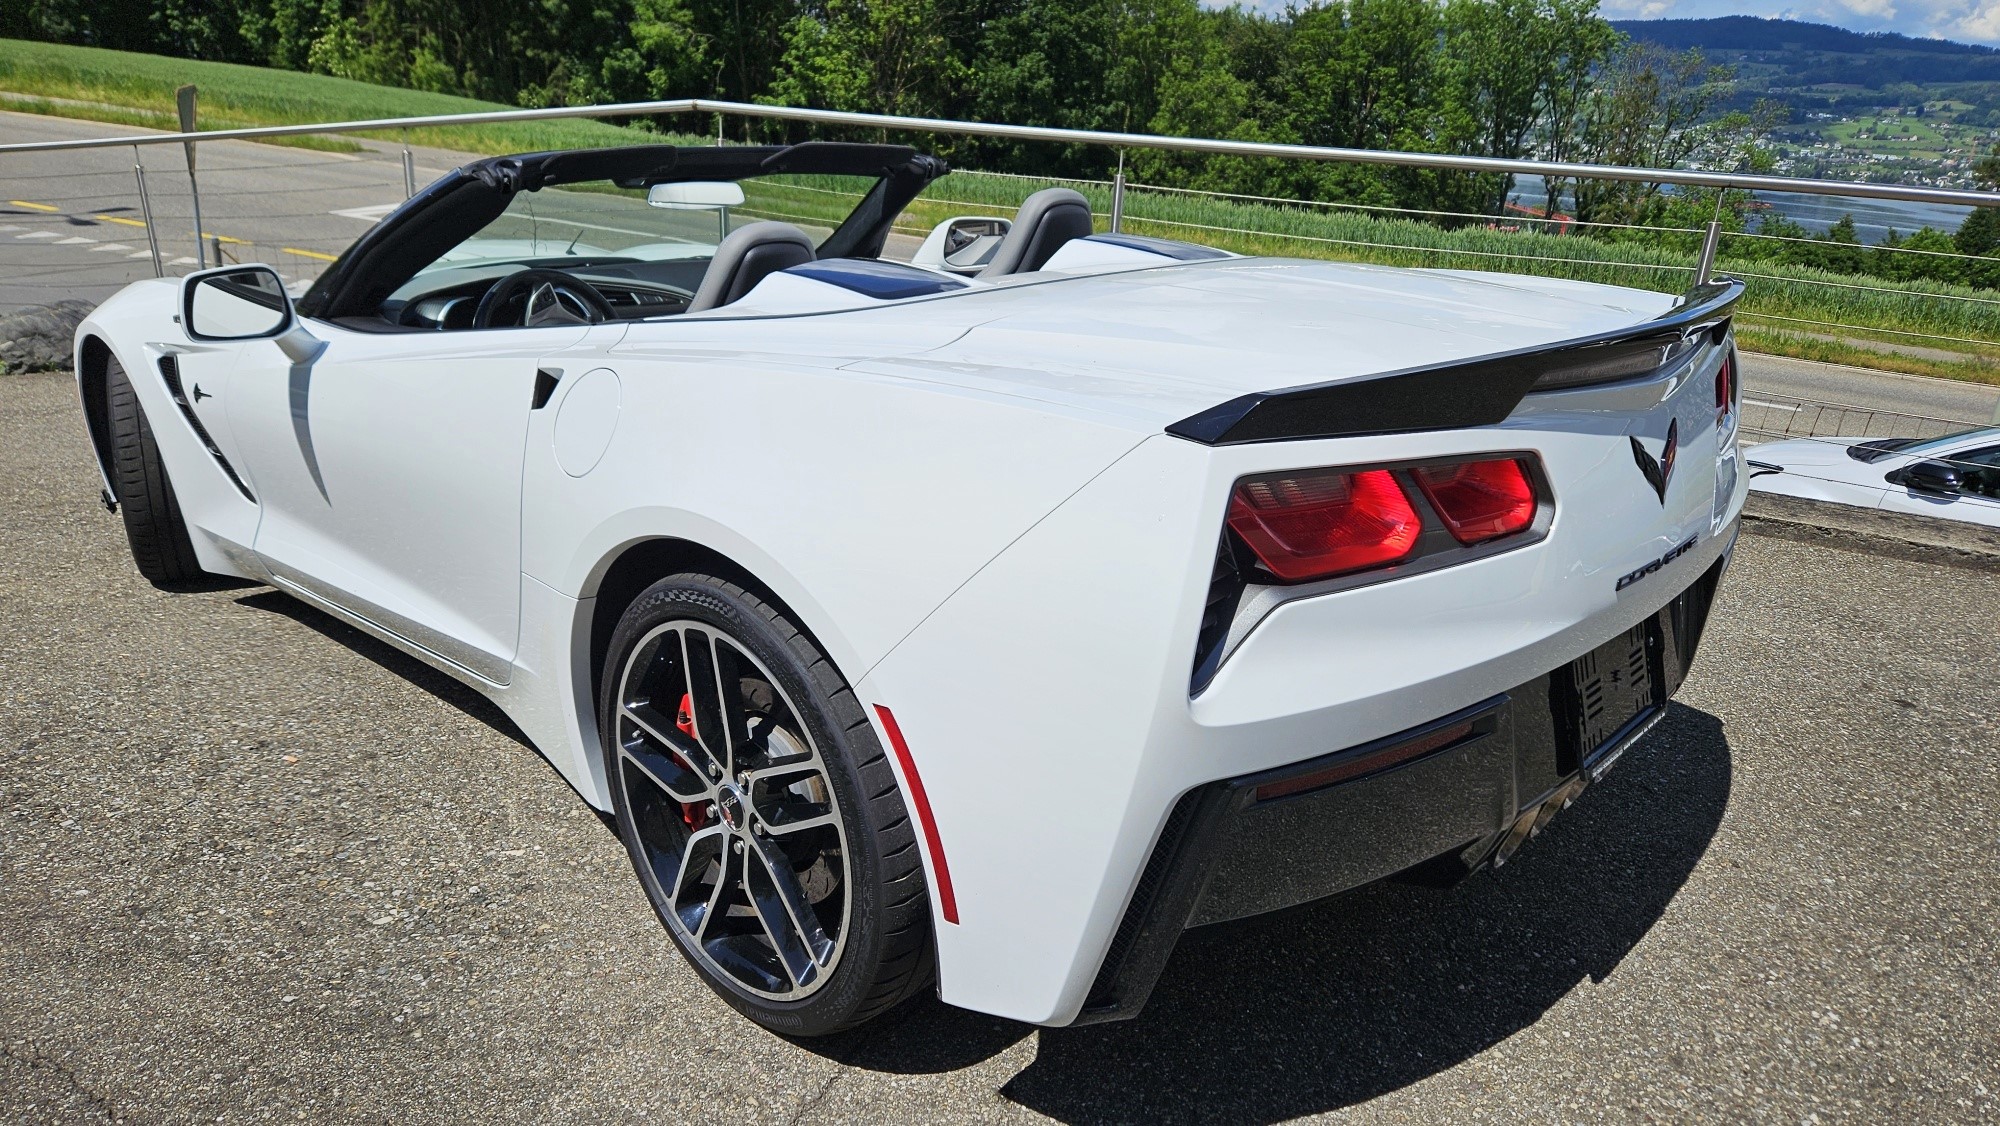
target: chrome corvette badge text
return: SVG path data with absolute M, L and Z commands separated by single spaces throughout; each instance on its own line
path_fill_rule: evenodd
M 1698 534 L 1665 553 L 1657 559 L 1621 577 L 1616 584 L 1615 590 L 1621 591 L 1627 587 L 1653 574 L 1691 550 L 1699 539 Z

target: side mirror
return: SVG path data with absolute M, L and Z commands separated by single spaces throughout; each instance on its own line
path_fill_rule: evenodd
M 257 265 L 227 267 L 189 275 L 182 282 L 182 327 L 190 339 L 200 341 L 233 341 L 279 337 L 293 326 L 294 318 L 292 303 L 277 273 L 269 267 Z
M 1957 468 L 1947 462 L 1934 460 L 1919 462 L 1906 467 L 1898 472 L 1898 482 L 1914 491 L 1928 494 L 1949 496 L 1960 494 L 1963 483 L 1961 475 Z
M 933 229 L 911 260 L 913 265 L 963 274 L 975 274 L 989 263 L 1000 242 L 1011 228 L 1011 220 L 995 217 L 957 217 L 942 222 Z

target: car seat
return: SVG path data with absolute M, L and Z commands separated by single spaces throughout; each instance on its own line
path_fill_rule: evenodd
M 1049 188 L 1030 195 L 1020 207 L 1011 227 L 994 253 L 990 262 L 977 276 L 985 278 L 1040 270 L 1061 246 L 1074 239 L 1093 234 L 1092 218 L 1087 198 L 1072 189 Z
M 742 297 L 772 273 L 815 260 L 814 246 L 810 238 L 795 226 L 783 222 L 763 221 L 750 224 L 731 232 L 719 245 L 686 312 L 697 312 L 730 304 Z

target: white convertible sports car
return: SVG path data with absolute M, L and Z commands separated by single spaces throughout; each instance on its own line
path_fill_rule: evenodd
M 1743 452 L 1752 490 L 1911 515 L 1927 516 L 2000 528 L 2000 427 L 1978 427 L 1929 439 L 1877 437 L 1787 439 L 1751 447 Z
M 241 265 L 128 287 L 81 325 L 75 358 L 88 430 L 141 572 L 169 589 L 224 575 L 269 583 L 446 671 L 492 697 L 593 806 L 614 811 L 641 883 L 672 939 L 718 995 L 768 1028 L 806 1036 L 851 1026 L 932 985 L 951 1004 L 1051 1026 L 1130 1017 L 1143 1005 L 1182 929 L 1293 905 L 1410 869 L 1440 879 L 1502 862 L 1647 731 L 1685 676 L 1733 543 L 1745 491 L 1735 452 L 1734 281 L 1704 285 L 1680 297 L 1556 280 L 1265 258 L 1094 230 L 1083 196 L 1042 191 L 1012 217 L 949 220 L 908 265 L 881 259 L 898 215 L 946 166 L 903 146 L 815 143 L 787 147 L 635 148 L 484 159 L 446 175 L 362 237 L 295 304 L 269 268 Z M 813 234 L 771 217 L 809 220 L 855 198 Z

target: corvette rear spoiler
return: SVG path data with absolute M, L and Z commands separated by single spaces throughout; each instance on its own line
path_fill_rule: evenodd
M 1529 393 L 1652 377 L 1695 353 L 1705 339 L 1721 343 L 1746 286 L 1739 280 L 1721 277 L 1683 293 L 1676 307 L 1658 317 L 1632 326 L 1536 347 L 1386 373 L 1362 379 L 1307 385 L 1241 396 L 1167 426 L 1167 434 L 1209 445 L 1359 436 L 1487 426 L 1503 421 Z

